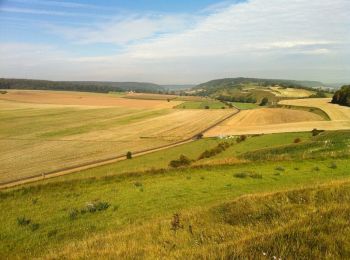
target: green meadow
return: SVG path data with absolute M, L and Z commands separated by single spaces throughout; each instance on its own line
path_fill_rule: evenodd
M 314 210 L 320 210 L 325 216 L 341 208 L 341 203 L 350 202 L 349 195 L 341 199 L 341 194 L 348 194 L 350 177 L 348 169 L 350 135 L 348 131 L 325 132 L 313 137 L 310 133 L 294 133 L 254 136 L 238 142 L 236 138 L 226 139 L 203 139 L 192 143 L 117 163 L 41 182 L 1 191 L 0 196 L 0 206 L 3 210 L 0 226 L 1 233 L 0 258 L 42 257 L 83 258 L 96 257 L 98 252 L 107 258 L 119 257 L 132 258 L 160 258 L 166 256 L 193 258 L 209 258 L 217 255 L 227 258 L 236 254 L 243 257 L 260 255 L 264 252 L 280 256 L 291 257 L 303 256 L 306 249 L 297 247 L 298 240 L 283 236 L 288 229 L 281 229 L 278 223 L 298 226 L 295 217 L 300 215 L 300 227 L 294 231 L 303 233 L 302 227 L 308 228 L 309 219 L 314 217 Z M 183 154 L 192 160 L 192 165 L 178 168 L 168 168 L 169 161 L 177 158 Z M 330 230 L 343 232 L 345 237 L 338 237 L 347 242 L 344 215 L 332 215 L 337 226 Z M 198 160 L 204 151 L 213 149 L 224 142 L 230 143 L 226 149 L 209 158 Z M 225 157 L 237 158 L 237 164 L 204 164 L 206 160 L 220 160 Z M 330 250 L 330 256 L 346 256 L 349 248 L 346 244 L 339 250 Z M 250 206 L 242 207 L 237 212 L 229 206 L 245 202 L 253 193 L 256 199 L 249 199 Z M 275 241 L 289 243 L 294 252 L 284 251 Z M 270 240 L 262 236 L 252 240 L 262 230 L 270 232 Z M 334 183 L 337 193 L 319 188 Z M 323 242 L 333 246 L 329 232 L 324 234 Z M 314 257 L 325 252 L 325 248 L 317 248 Z M 315 196 L 315 188 L 329 195 Z M 261 203 L 271 210 L 271 214 L 261 210 Z M 322 228 L 326 228 L 320 216 L 317 220 Z M 306 235 L 297 235 L 301 242 L 307 239 Z M 286 197 L 297 202 L 282 203 Z M 306 202 L 298 203 L 299 193 Z M 252 211 L 254 218 L 242 213 Z M 320 205 L 320 201 L 326 201 L 324 207 Z M 263 197 L 271 193 L 269 200 Z M 147 237 L 140 245 L 141 237 Z M 289 153 L 289 158 L 280 154 Z M 337 195 L 339 200 L 330 200 Z M 305 197 L 306 192 L 314 195 Z M 81 248 L 80 254 L 75 248 Z M 279 240 L 272 240 L 275 235 Z

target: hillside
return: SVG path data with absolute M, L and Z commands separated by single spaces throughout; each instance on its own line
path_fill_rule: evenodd
M 0 89 L 14 89 L 37 90 L 56 90 L 73 91 L 96 92 L 103 93 L 123 91 L 150 92 L 154 92 L 163 91 L 164 88 L 156 84 L 151 83 L 135 82 L 109 82 L 87 81 L 52 81 L 44 80 L 22 79 L 10 79 L 0 78 Z
M 321 97 L 325 97 L 325 91 L 319 90 L 325 86 L 321 82 L 313 81 L 301 81 L 293 80 L 271 79 L 245 78 L 226 78 L 224 79 L 218 79 L 200 84 L 193 88 L 193 93 L 203 96 L 207 96 L 228 102 L 239 102 L 260 104 L 264 98 L 268 102 L 263 104 L 275 104 L 282 99 L 291 98 Z
M 336 91 L 332 99 L 332 103 L 333 103 L 346 106 L 350 106 L 350 85 L 344 85 L 340 90 Z
M 324 132 L 314 137 L 309 133 L 297 133 L 255 136 L 244 139 L 203 139 L 177 147 L 116 163 L 0 192 L 0 207 L 7 210 L 2 212 L 3 220 L 0 224 L 1 235 L 0 258 L 32 258 L 65 259 L 120 258 L 135 259 L 184 258 L 188 259 L 231 258 L 250 258 L 269 257 L 318 259 L 326 254 L 331 258 L 349 258 L 349 208 L 349 175 L 347 170 L 349 157 L 349 131 Z M 191 159 L 193 165 L 180 168 L 169 168 L 169 161 L 178 158 L 182 154 Z M 213 153 L 219 147 L 226 147 L 224 151 Z

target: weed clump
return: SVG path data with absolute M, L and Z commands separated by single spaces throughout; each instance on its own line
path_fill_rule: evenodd
M 249 175 L 247 173 L 243 172 L 239 173 L 234 174 L 234 177 L 239 178 L 245 178 Z
M 285 171 L 285 169 L 281 166 L 277 166 L 275 169 L 275 170 L 280 171 Z
M 77 209 L 73 209 L 69 211 L 68 216 L 70 220 L 75 220 L 77 217 L 79 213 Z
M 31 219 L 29 219 L 23 216 L 24 217 L 21 217 L 17 218 L 17 224 L 20 226 L 26 226 L 30 224 L 31 223 Z
M 334 162 L 332 162 L 329 167 L 329 168 L 334 169 L 338 168 L 337 167 L 336 163 Z
M 249 177 L 255 179 L 262 179 L 262 175 L 257 173 L 251 172 L 242 172 L 234 174 L 234 177 L 239 178 L 245 178 Z
M 180 214 L 176 213 L 173 216 L 172 220 L 171 221 L 171 228 L 169 228 L 175 232 L 178 230 L 183 228 L 183 226 L 180 221 Z
M 295 138 L 294 141 L 294 143 L 300 143 L 301 141 L 301 139 L 299 138 Z

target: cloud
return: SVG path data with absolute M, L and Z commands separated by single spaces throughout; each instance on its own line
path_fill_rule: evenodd
M 58 54 L 59 49 L 47 50 L 49 59 L 41 62 L 51 64 L 59 63 L 59 66 L 40 66 L 47 75 L 63 75 L 68 79 L 75 79 L 81 75 L 81 79 L 116 80 L 137 80 L 170 83 L 182 83 L 199 82 L 220 77 L 241 76 L 329 80 L 341 81 L 350 80 L 349 72 L 350 68 L 350 17 L 347 12 L 350 8 L 350 0 L 251 0 L 250 1 L 221 5 L 209 8 L 215 11 L 192 15 L 184 14 L 137 14 L 118 17 L 107 22 L 72 28 L 53 25 L 47 29 L 59 36 L 68 39 L 70 43 L 94 46 L 98 43 L 115 43 L 116 51 L 105 56 L 85 57 L 78 56 L 68 50 L 60 57 L 66 60 L 66 67 L 61 60 L 55 60 L 54 56 Z M 1 59 L 0 64 L 4 68 L 7 59 Z M 19 61 L 19 67 L 24 65 Z M 55 54 L 50 56 L 49 51 Z M 118 50 L 118 46 L 124 48 Z
M 167 34 L 181 31 L 189 27 L 191 23 L 195 23 L 197 17 L 195 17 L 183 14 L 172 15 L 154 14 L 148 14 L 144 15 L 129 15 L 115 18 L 107 22 L 93 24 L 89 26 L 73 27 L 75 28 L 70 27 L 53 25 L 49 25 L 46 27 L 50 32 L 64 37 L 76 43 L 83 44 L 106 43 L 112 43 L 121 45 L 140 40 L 142 40 L 154 37 L 158 37 L 162 34 Z

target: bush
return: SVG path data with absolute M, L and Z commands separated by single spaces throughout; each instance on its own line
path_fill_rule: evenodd
M 325 131 L 323 130 L 317 130 L 316 128 L 311 131 L 312 135 L 312 136 L 316 136 Z
M 191 160 L 185 156 L 184 155 L 180 155 L 179 159 L 178 160 L 174 160 L 170 161 L 169 166 L 175 168 L 181 167 L 188 166 L 191 164 Z
M 275 169 L 275 170 L 280 171 L 285 171 L 285 168 L 281 166 L 277 166 Z
M 196 135 L 196 139 L 202 139 L 203 137 L 203 133 L 200 133 Z
M 33 231 L 33 232 L 37 230 L 38 228 L 39 230 L 40 225 L 37 223 L 32 223 L 30 226 L 31 231 Z
M 49 238 L 57 235 L 58 232 L 57 229 L 56 229 L 49 231 L 47 234 L 47 235 Z
M 263 106 L 267 105 L 269 101 L 268 102 L 268 98 L 264 97 L 261 101 L 259 105 L 262 106 Z
M 132 154 L 129 150 L 126 155 L 127 160 L 128 159 L 132 159 Z
M 301 141 L 301 139 L 299 138 L 295 138 L 294 141 L 294 143 L 300 143 Z
M 183 225 L 181 225 L 180 218 L 180 214 L 176 213 L 173 216 L 172 220 L 171 221 L 171 231 L 172 229 L 175 233 L 178 229 L 183 228 Z
M 211 108 L 207 105 L 203 108 L 207 109 Z
M 135 181 L 134 186 L 138 187 L 142 187 L 144 185 L 140 182 L 136 182 Z
M 239 178 L 245 178 L 249 175 L 247 173 L 243 172 L 242 173 L 238 173 L 234 174 L 234 177 Z
M 75 220 L 77 218 L 78 214 L 79 213 L 77 209 L 73 209 L 69 211 L 68 216 L 70 220 Z
M 24 217 L 21 217 L 17 218 L 17 224 L 20 226 L 25 226 L 30 224 L 31 223 L 31 219 L 27 219 L 27 218 L 23 216 Z
M 332 162 L 329 167 L 329 168 L 334 169 L 338 168 L 337 167 L 336 163 L 334 162 Z

